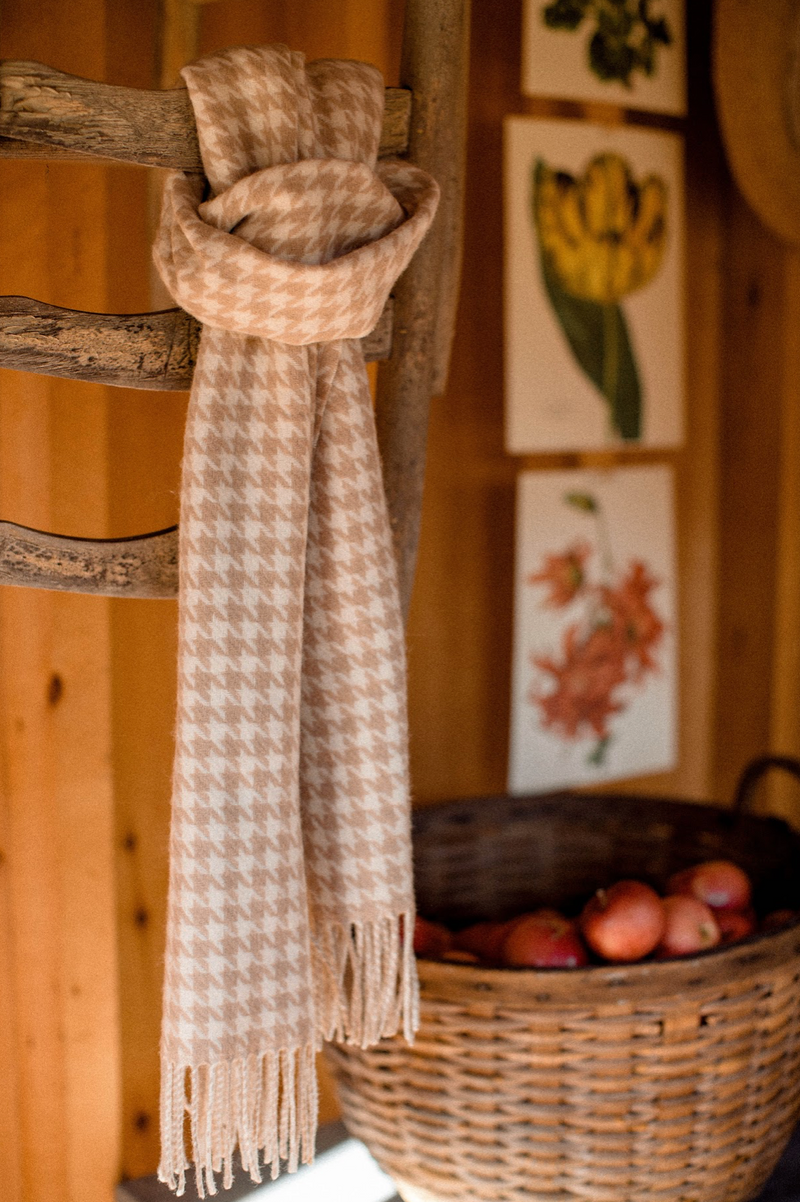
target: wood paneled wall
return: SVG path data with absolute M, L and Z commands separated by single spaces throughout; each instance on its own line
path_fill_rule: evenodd
M 158 1047 L 174 697 L 176 612 L 173 603 L 108 601 L 0 588 L 0 1196 L 9 1202 L 109 1202 L 115 1179 L 154 1171 L 157 1155 Z M 687 126 L 687 239 L 688 402 L 686 447 L 677 453 L 628 452 L 626 462 L 670 461 L 676 468 L 680 567 L 680 764 L 674 773 L 626 783 L 629 789 L 725 799 L 747 757 L 769 749 L 800 753 L 800 259 L 763 230 L 730 183 L 718 137 L 709 82 L 710 0 L 691 0 L 691 116 Z M 501 121 L 506 112 L 552 111 L 519 96 L 520 0 L 475 4 L 464 279 L 450 384 L 433 403 L 419 567 L 409 629 L 411 754 L 416 802 L 504 789 L 508 740 L 514 483 L 519 468 L 611 464 L 621 455 L 506 457 L 502 444 L 502 272 Z M 0 517 L 81 536 L 122 536 L 175 521 L 185 397 L 111 390 L 0 371 Z M 403 0 L 117 0 L 3 0 L 0 10 L 0 57 L 38 59 L 70 72 L 135 86 L 160 86 L 193 54 L 237 43 L 284 41 L 309 55 L 369 58 L 397 83 Z M 0 161 L 0 289 L 78 308 L 137 311 L 150 306 L 149 230 L 153 191 L 147 172 L 132 168 Z M 768 802 L 800 821 L 800 805 L 792 787 L 774 786 Z M 619 110 L 594 109 L 594 118 L 625 120 Z M 326 1093 L 324 1116 L 336 1105 Z

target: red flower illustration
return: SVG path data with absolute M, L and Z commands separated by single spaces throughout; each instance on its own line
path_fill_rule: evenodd
M 631 668 L 632 679 L 638 679 L 644 672 L 657 670 L 657 664 L 651 653 L 660 643 L 665 627 L 650 603 L 649 595 L 660 582 L 649 573 L 647 568 L 640 560 L 631 561 L 627 574 L 616 589 L 606 587 L 602 588 L 602 600 L 611 615 L 613 624 L 627 652 L 634 659 Z
M 624 659 L 616 632 L 609 626 L 596 626 L 581 640 L 577 625 L 571 625 L 564 633 L 561 661 L 557 662 L 550 658 L 534 658 L 533 662 L 540 669 L 552 675 L 556 684 L 555 690 L 545 695 L 536 694 L 531 698 L 540 708 L 543 725 L 554 729 L 568 739 L 575 739 L 587 733 L 587 726 L 601 739 L 609 738 L 608 721 L 610 716 L 625 708 L 612 694 L 626 679 Z
M 549 677 L 549 692 L 534 686 L 528 698 L 539 709 L 542 725 L 569 741 L 592 735 L 599 741 L 588 759 L 595 764 L 601 764 L 611 737 L 610 718 L 625 711 L 628 701 L 621 692 L 623 686 L 640 683 L 643 677 L 660 669 L 655 655 L 666 628 L 652 604 L 651 595 L 660 583 L 641 560 L 632 560 L 623 576 L 616 583 L 607 581 L 614 571 L 606 536 L 603 564 L 606 579 L 598 584 L 587 579 L 586 564 L 592 550 L 588 542 L 575 543 L 563 553 L 545 556 L 543 568 L 527 577 L 530 585 L 546 585 L 550 591 L 542 604 L 561 609 L 581 594 L 585 602 L 584 618 L 564 629 L 559 656 L 530 656 L 534 666 Z M 600 519 L 600 507 L 595 499 L 587 496 L 580 507 Z
M 537 573 L 531 573 L 527 578 L 527 584 L 544 584 L 549 586 L 550 592 L 544 603 L 550 607 L 561 608 L 569 604 L 582 589 L 585 579 L 585 564 L 591 552 L 591 548 L 587 542 L 580 542 L 575 544 L 562 554 L 547 555 L 542 569 Z

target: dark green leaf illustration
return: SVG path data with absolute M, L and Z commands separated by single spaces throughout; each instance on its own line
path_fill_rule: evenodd
M 641 437 L 641 388 L 625 317 L 618 303 L 604 304 L 575 297 L 564 290 L 549 262 L 549 257 L 542 250 L 541 257 L 542 275 L 549 299 L 576 360 L 609 403 L 612 425 L 623 439 L 634 440 Z
M 582 174 L 574 175 L 537 158 L 532 171 L 532 217 L 538 240 L 542 277 L 546 292 L 575 360 L 608 402 L 613 430 L 626 441 L 640 438 L 642 422 L 642 386 L 622 302 L 630 294 L 648 285 L 660 271 L 668 237 L 668 192 L 664 180 L 654 173 L 636 181 L 626 158 L 606 150 L 593 156 Z
M 603 81 L 618 81 L 630 88 L 636 70 L 649 77 L 656 73 L 658 45 L 669 46 L 674 39 L 665 17 L 652 15 L 650 0 L 554 0 L 542 8 L 542 19 L 548 28 L 570 32 L 577 30 L 588 16 L 594 19 L 595 27 L 588 43 L 588 67 Z
M 598 504 L 594 496 L 588 493 L 574 492 L 569 492 L 564 495 L 564 502 L 572 507 L 580 510 L 586 512 L 594 513 L 598 511 Z
M 547 26 L 554 29 L 573 30 L 579 26 L 591 6 L 592 0 L 555 0 L 543 9 L 543 20 Z

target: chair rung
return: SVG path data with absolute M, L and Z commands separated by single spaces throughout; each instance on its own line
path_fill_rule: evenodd
M 92 540 L 59 536 L 6 522 L 0 522 L 0 584 L 117 597 L 167 599 L 176 597 L 178 586 L 178 539 L 176 527 L 133 538 L 118 540 Z
M 186 88 L 152 91 L 109 85 L 69 75 L 37 62 L 0 61 L 0 157 L 79 158 L 100 158 L 202 173 L 202 167 L 193 113 Z M 409 90 L 388 88 L 385 95 L 384 121 L 379 153 L 383 157 L 407 153 L 412 95 Z
M 122 315 L 88 313 L 61 308 L 24 297 L 0 297 L 0 367 L 136 389 L 159 390 L 189 390 L 199 342 L 200 324 L 180 308 L 151 313 Z M 390 297 L 374 330 L 361 341 L 366 361 L 388 359 L 391 354 L 393 303 Z

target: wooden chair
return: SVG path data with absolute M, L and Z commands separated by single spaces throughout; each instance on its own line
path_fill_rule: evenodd
M 380 360 L 376 416 L 389 512 L 393 530 L 404 613 L 408 610 L 418 541 L 429 399 L 444 389 L 454 324 L 459 279 L 465 148 L 469 6 L 467 0 L 407 0 L 401 66 L 402 89 L 387 89 L 380 155 L 406 155 L 437 178 L 443 193 L 435 224 L 394 291 L 375 330 L 363 341 L 367 360 Z M 111 86 L 67 75 L 34 62 L 0 62 L 0 156 L 70 159 L 98 158 L 201 173 L 202 169 L 193 114 L 186 89 L 146 91 Z M 0 297 L 0 366 L 129 388 L 184 390 L 190 387 L 199 334 L 199 323 L 181 309 L 133 315 L 110 315 L 70 311 L 24 297 Z M 118 540 L 75 539 L 0 522 L 0 583 L 111 596 L 166 598 L 177 594 L 177 527 Z

